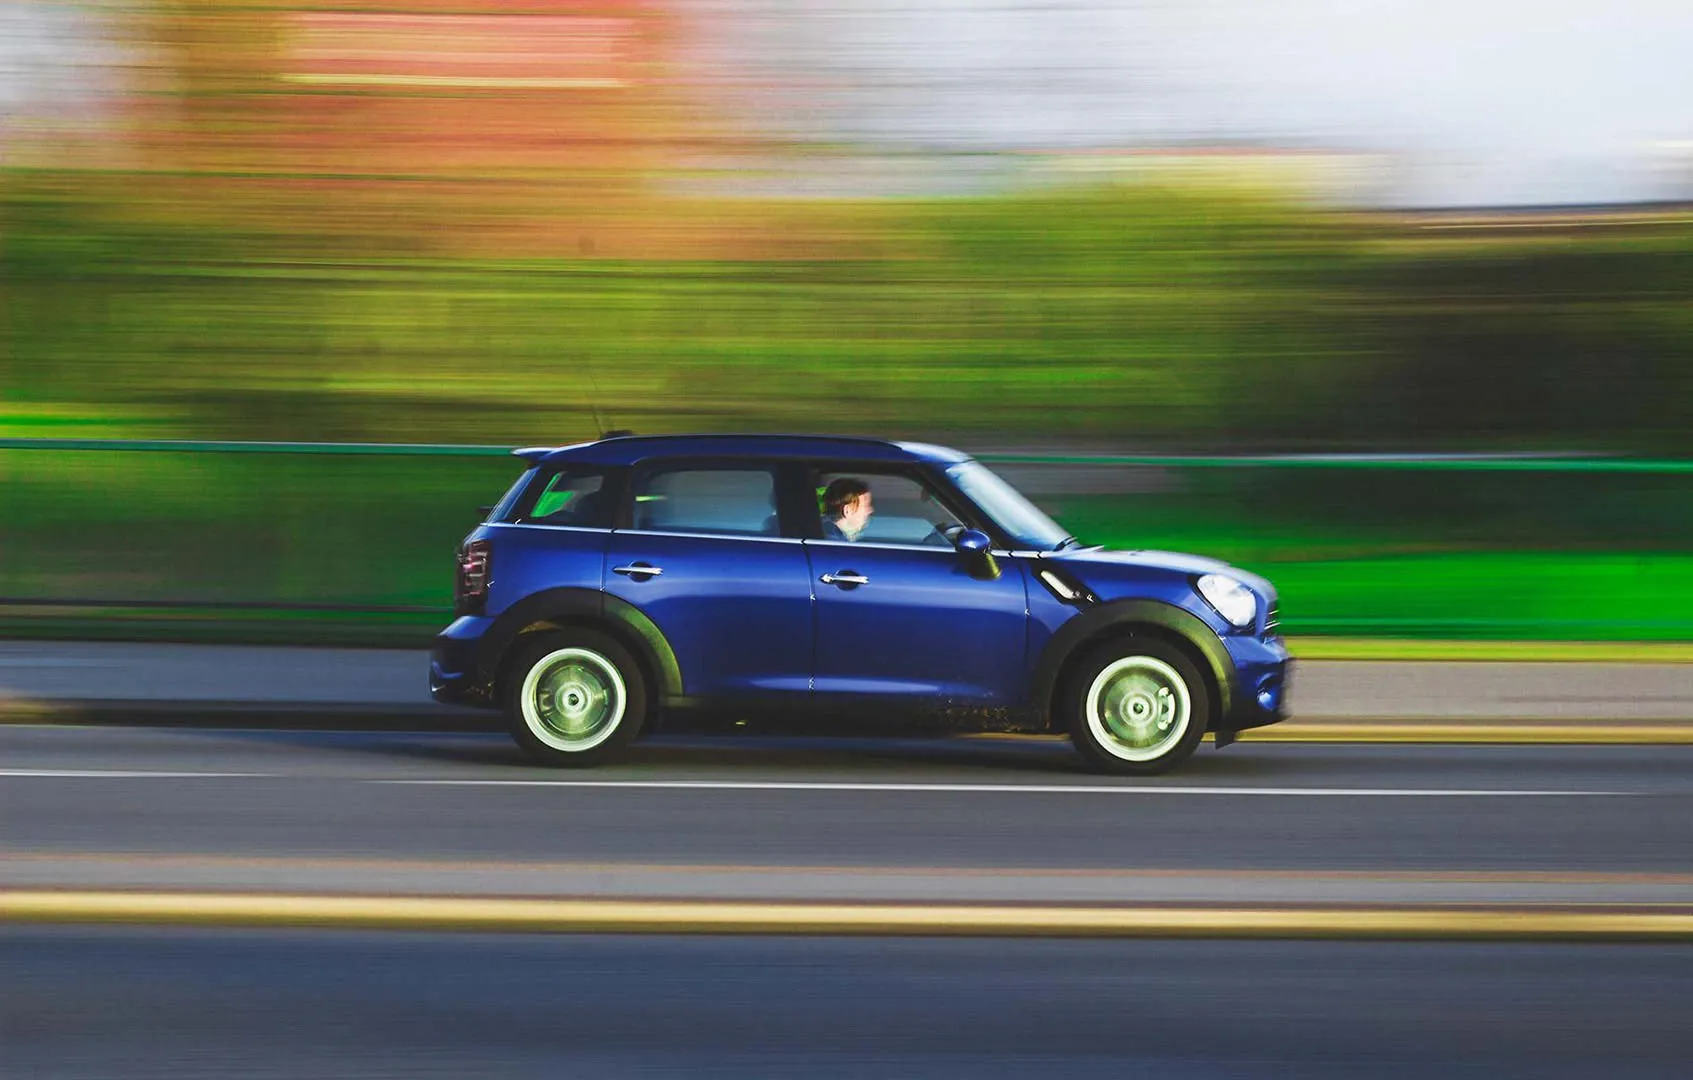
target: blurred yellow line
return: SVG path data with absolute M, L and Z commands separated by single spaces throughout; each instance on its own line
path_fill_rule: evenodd
M 1604 720 L 1546 722 L 1535 720 L 1497 721 L 1394 719 L 1379 721 L 1292 720 L 1240 733 L 1240 742 L 1402 744 L 1423 743 L 1553 745 L 1693 745 L 1693 720 L 1644 723 Z M 1065 736 L 1005 733 L 983 733 L 961 737 L 973 740 L 998 741 L 1063 742 Z M 1208 732 L 1203 741 L 1214 742 L 1214 736 Z
M 1678 905 L 1599 909 L 1543 906 L 1103 907 L 847 904 L 577 900 L 257 894 L 13 891 L 0 895 L 0 921 L 45 923 L 100 923 L 402 929 L 478 932 L 567 932 L 982 936 L 1070 936 L 1252 938 L 1612 938 L 1693 940 L 1693 909 Z
M 1605 744 L 1693 745 L 1693 722 L 1646 724 L 1606 721 L 1555 723 L 1517 722 L 1453 721 L 1309 722 L 1290 721 L 1241 733 L 1241 741 L 1293 743 L 1461 743 L 1594 745 Z

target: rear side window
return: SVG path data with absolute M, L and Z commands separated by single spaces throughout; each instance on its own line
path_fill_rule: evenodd
M 678 468 L 649 473 L 636 484 L 633 527 L 641 530 L 763 536 L 778 536 L 780 529 L 776 506 L 776 484 L 773 472 L 764 468 Z
M 557 472 L 545 478 L 538 490 L 529 509 L 515 519 L 521 523 L 603 528 L 611 527 L 615 507 L 606 486 L 606 476 L 602 471 L 589 469 L 569 469 Z

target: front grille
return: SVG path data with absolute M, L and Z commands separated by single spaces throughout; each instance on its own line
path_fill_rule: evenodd
M 1274 636 L 1277 632 L 1280 624 L 1279 609 L 1279 604 L 1272 603 L 1267 612 L 1263 630 L 1263 636 Z

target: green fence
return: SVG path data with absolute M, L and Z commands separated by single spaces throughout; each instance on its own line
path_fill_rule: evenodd
M 1641 641 L 1693 641 L 1693 462 L 1554 457 L 1116 456 L 984 454 L 1084 541 L 1120 547 L 1173 549 L 1214 555 L 1269 576 L 1281 589 L 1284 624 L 1289 635 Z M 0 634 L 411 645 L 422 642 L 449 617 L 452 553 L 462 537 L 520 469 L 505 447 L 9 439 L 0 443 Z

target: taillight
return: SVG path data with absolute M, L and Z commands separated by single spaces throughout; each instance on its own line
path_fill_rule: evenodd
M 491 556 L 492 544 L 487 540 L 473 540 L 463 545 L 457 556 L 457 571 L 455 585 L 455 613 L 459 615 L 479 614 L 483 609 L 487 596 L 490 579 Z

